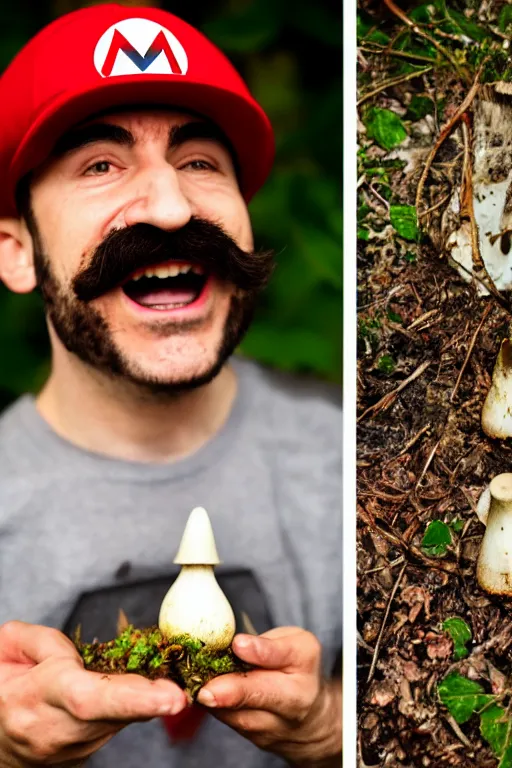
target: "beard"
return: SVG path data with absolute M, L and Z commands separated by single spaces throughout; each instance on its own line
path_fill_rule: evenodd
M 267 283 L 274 267 L 273 252 L 245 252 L 217 225 L 194 217 L 179 231 L 167 232 L 144 223 L 112 232 L 96 249 L 68 286 L 59 281 L 42 246 L 42 240 L 33 214 L 26 220 L 34 242 L 34 260 L 38 286 L 43 298 L 47 317 L 65 348 L 87 365 L 116 379 L 131 383 L 153 394 L 170 395 L 203 386 L 215 378 L 243 339 L 251 323 L 260 292 Z M 199 365 L 197 372 L 180 375 L 169 373 L 158 376 L 148 373 L 117 344 L 108 322 L 90 302 L 118 286 L 137 270 L 164 262 L 170 259 L 199 265 L 209 274 L 234 287 L 220 340 L 206 365 Z M 154 322 L 152 330 L 160 339 L 181 334 L 184 338 L 204 321 L 177 322 L 166 320 Z

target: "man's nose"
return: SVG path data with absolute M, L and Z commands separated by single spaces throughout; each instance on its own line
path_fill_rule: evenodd
M 180 229 L 190 220 L 192 214 L 191 205 L 181 190 L 177 172 L 172 166 L 166 164 L 157 168 L 153 167 L 147 168 L 139 178 L 135 198 L 131 200 L 124 210 L 125 225 L 129 226 L 139 223 L 146 223 L 170 231 Z

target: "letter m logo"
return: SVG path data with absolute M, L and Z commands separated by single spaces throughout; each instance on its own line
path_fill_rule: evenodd
M 188 67 L 187 54 L 178 39 L 168 30 L 148 19 L 132 18 L 119 22 L 108 29 L 97 43 L 94 54 L 94 63 L 97 70 L 102 77 L 145 73 L 154 74 L 185 75 Z
M 162 52 L 166 56 L 173 73 L 178 74 L 183 74 L 169 44 L 162 31 L 160 31 L 144 55 L 141 55 L 125 37 L 116 29 L 114 33 L 111 45 L 104 64 L 102 70 L 101 74 L 106 77 L 110 76 L 116 60 L 119 51 L 123 51 L 138 68 L 142 72 L 144 72 Z

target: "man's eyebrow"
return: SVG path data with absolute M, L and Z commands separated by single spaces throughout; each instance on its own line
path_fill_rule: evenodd
M 76 128 L 63 135 L 57 142 L 53 150 L 52 155 L 56 157 L 60 157 L 89 144 L 93 143 L 106 141 L 131 148 L 135 145 L 135 140 L 131 132 L 117 125 L 108 123 L 94 123 L 85 126 Z
M 221 144 L 234 156 L 234 152 L 231 143 L 222 130 L 213 123 L 202 121 L 193 121 L 174 127 L 170 130 L 168 146 L 170 150 L 176 148 L 190 140 L 201 139 L 213 140 Z

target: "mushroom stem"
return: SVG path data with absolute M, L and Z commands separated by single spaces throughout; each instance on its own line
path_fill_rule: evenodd
M 477 580 L 481 588 L 490 593 L 508 596 L 512 595 L 512 473 L 506 473 L 496 476 L 490 483 L 491 500 L 486 529 L 482 542 L 477 565 Z
M 492 438 L 506 438 L 512 436 L 512 347 L 509 339 L 503 339 L 493 372 L 491 387 L 484 403 L 481 419 L 482 427 L 485 433 Z

